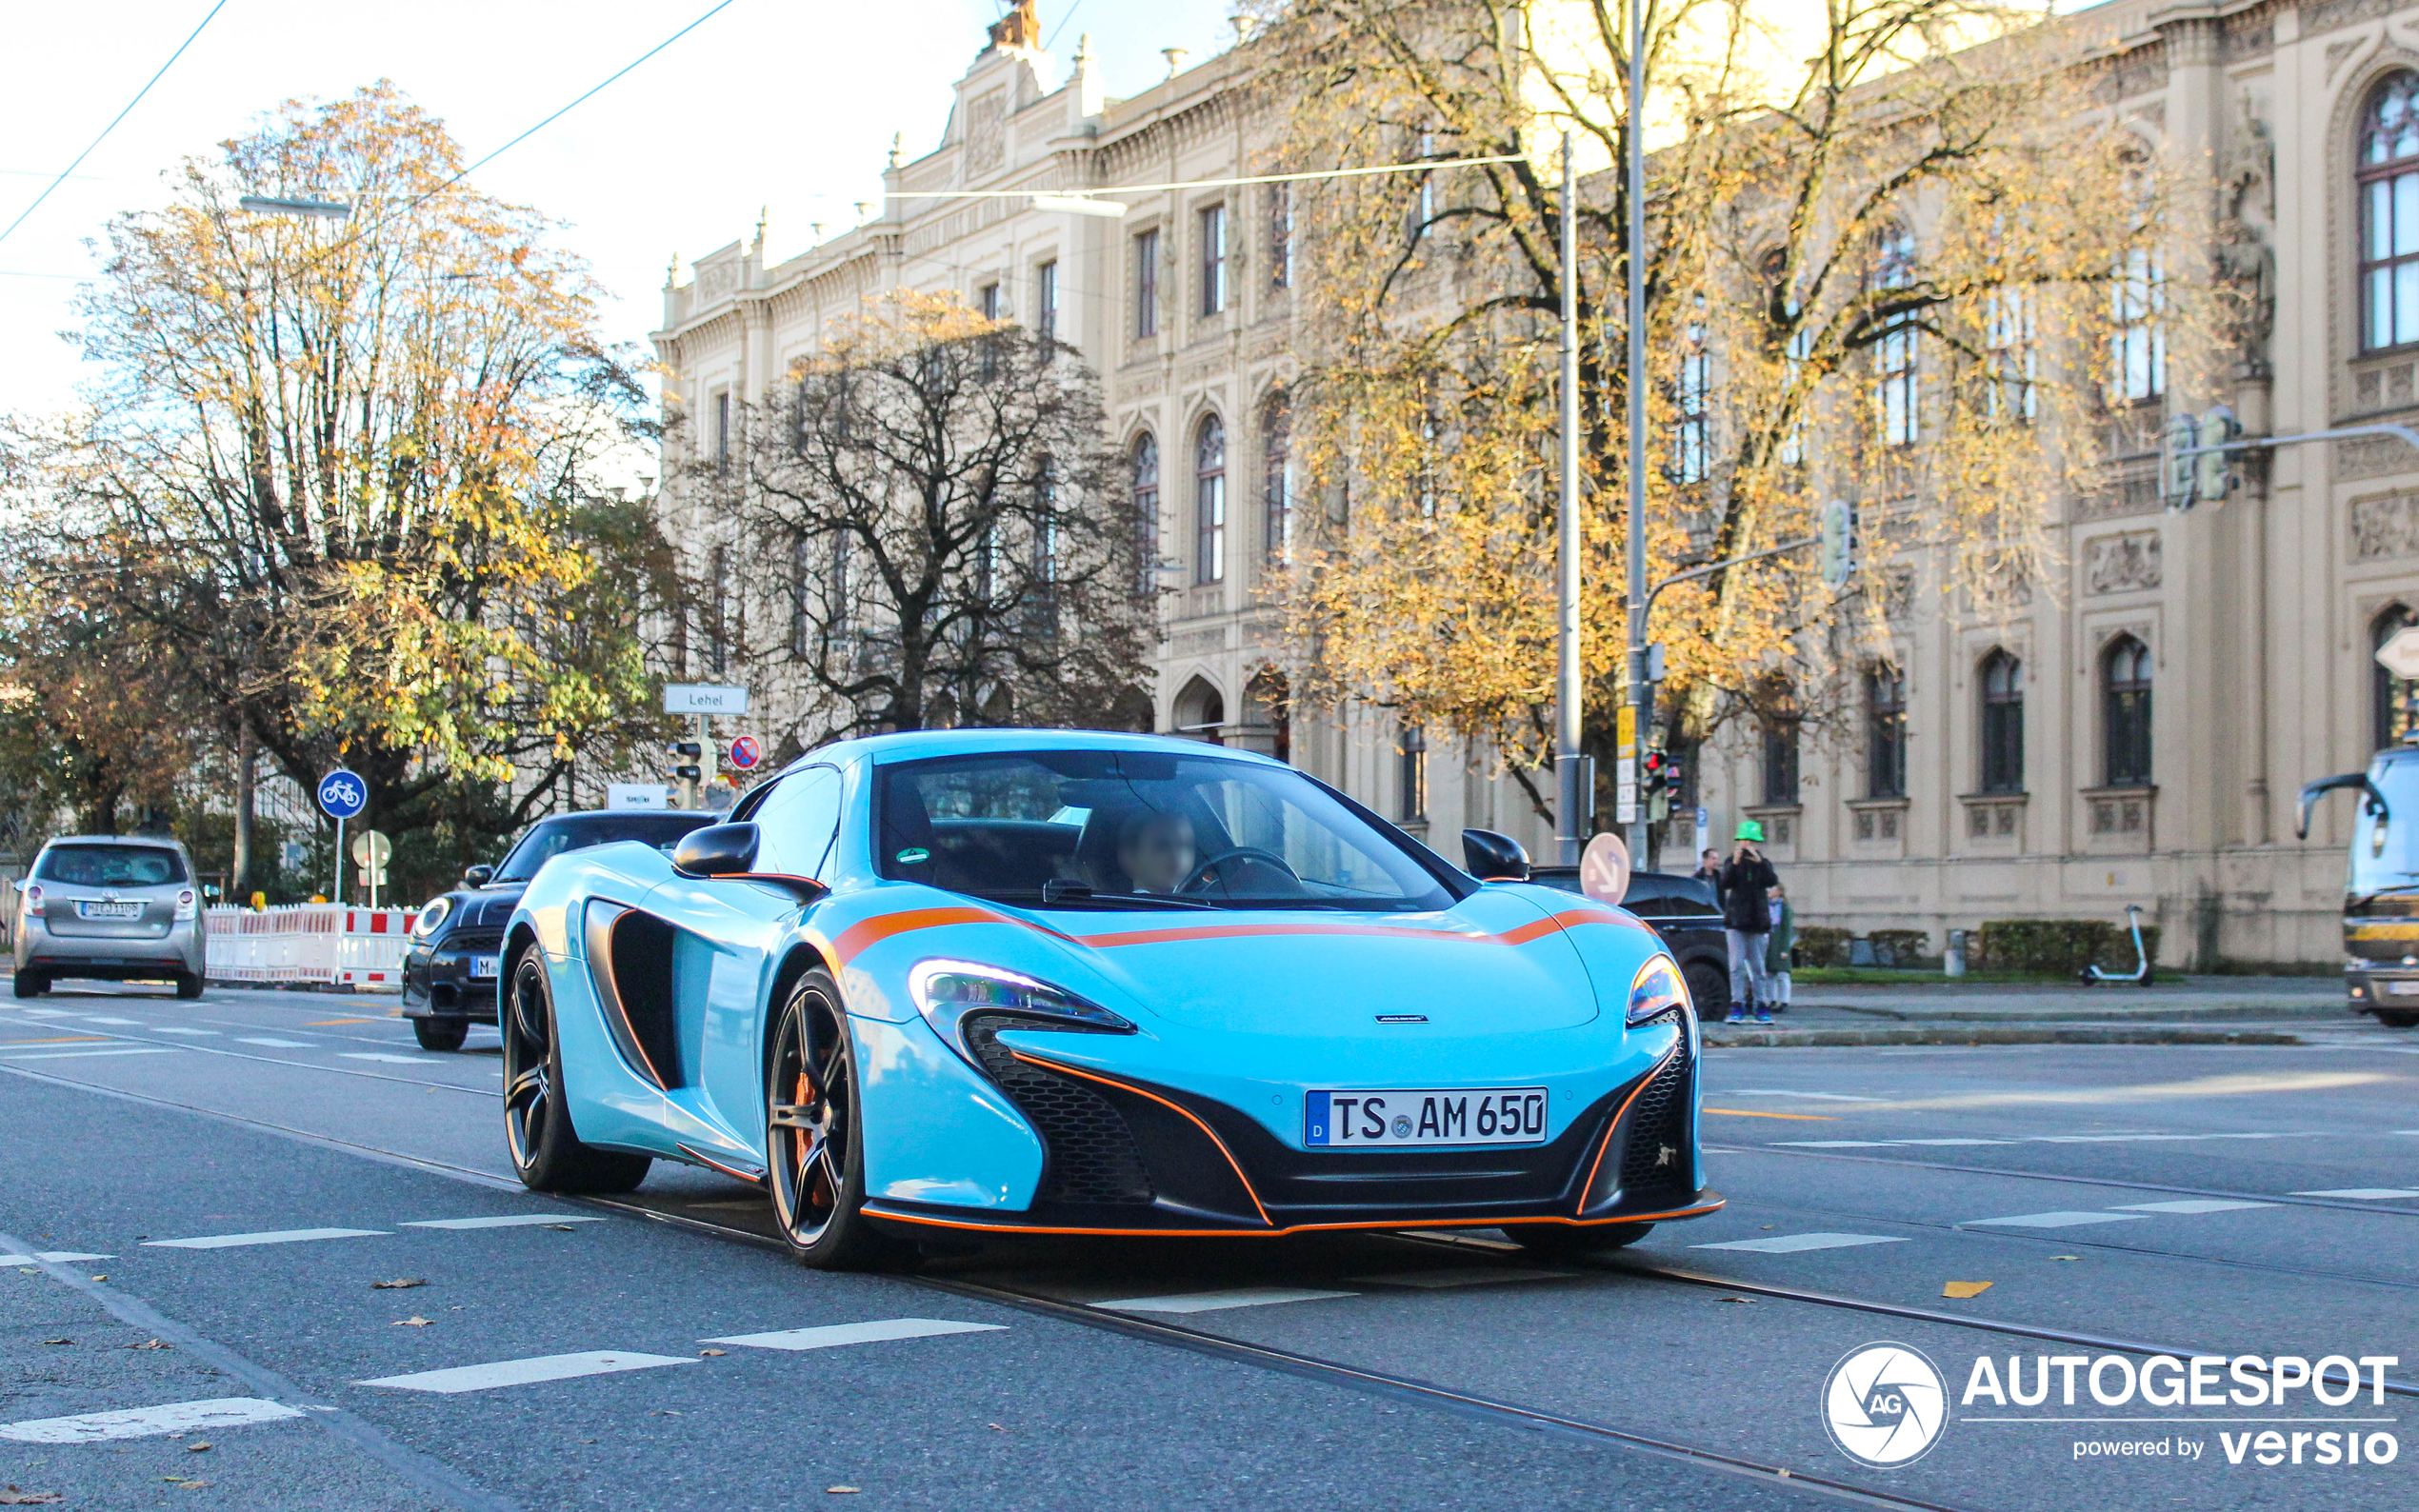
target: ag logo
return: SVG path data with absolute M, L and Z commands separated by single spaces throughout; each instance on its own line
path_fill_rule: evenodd
M 1825 1423 L 1836 1447 L 1852 1461 L 1875 1468 L 1893 1468 L 1916 1462 L 1935 1443 L 1945 1424 L 1948 1391 L 1942 1377 L 1926 1356 L 1909 1346 L 1885 1341 L 1852 1351 L 1833 1367 L 1823 1387 L 1822 1407 Z

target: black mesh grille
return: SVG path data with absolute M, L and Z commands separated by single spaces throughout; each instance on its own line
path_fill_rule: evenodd
M 961 1032 L 982 1065 L 1031 1122 L 1045 1144 L 1045 1165 L 1038 1199 L 1071 1203 L 1150 1204 L 1156 1195 L 1124 1114 L 1090 1085 L 1018 1060 L 996 1038 L 1000 1030 L 1025 1028 L 1067 1029 L 1059 1023 L 1030 1023 L 999 1015 L 967 1021 Z
M 1628 1130 L 1620 1176 L 1621 1189 L 1629 1195 L 1666 1188 L 1689 1189 L 1692 1180 L 1688 1124 L 1691 1101 L 1692 1060 L 1685 1037 L 1679 1049 L 1639 1095 L 1627 1119 Z

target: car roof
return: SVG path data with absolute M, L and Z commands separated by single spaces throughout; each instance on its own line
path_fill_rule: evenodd
M 1023 750 L 1113 750 L 1156 751 L 1195 756 L 1210 755 L 1292 769 L 1270 757 L 1183 737 L 1086 729 L 988 727 L 901 732 L 853 739 L 828 745 L 803 755 L 783 771 L 801 766 L 869 760 L 878 764 L 962 754 L 1010 753 Z
M 44 844 L 44 850 L 60 845 L 111 846 L 156 848 L 167 847 L 182 851 L 186 849 L 182 843 L 171 836 L 134 836 L 98 835 L 90 836 L 55 836 Z

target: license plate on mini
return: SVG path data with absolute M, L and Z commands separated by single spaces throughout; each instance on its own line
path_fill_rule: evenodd
M 77 905 L 78 917 L 86 919 L 136 919 L 142 917 L 146 905 L 140 902 L 125 901 L 113 902 L 79 901 Z
M 500 957 L 492 955 L 475 955 L 470 958 L 470 976 L 473 979 L 492 979 L 498 975 Z
M 1541 1144 L 1546 1139 L 1548 1092 L 1543 1086 L 1509 1088 L 1315 1090 L 1306 1097 L 1305 1138 L 1309 1147 L 1323 1148 Z
M 2397 980 L 2387 982 L 2386 986 L 2389 994 L 2398 996 L 2410 996 L 2419 995 L 2419 980 Z

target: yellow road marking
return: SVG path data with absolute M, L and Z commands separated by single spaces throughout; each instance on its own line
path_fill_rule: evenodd
M 304 1026 L 328 1026 L 371 1023 L 382 1021 L 372 1019 L 355 1018 L 345 1018 L 327 1021 L 315 1021 L 309 1023 Z
M 73 1036 L 32 1039 L 0 1041 L 0 1044 L 30 1044 L 70 1043 L 89 1043 L 104 1041 L 110 1037 L 104 1036 Z
M 1795 1121 L 1837 1121 L 1835 1116 L 1791 1114 L 1788 1113 L 1726 1109 L 1708 1106 L 1701 1109 L 1704 1113 Z

